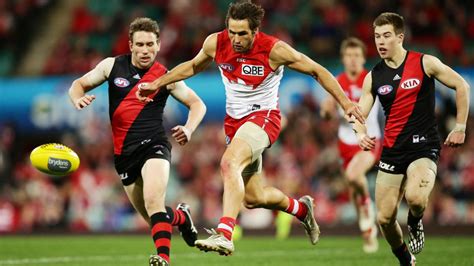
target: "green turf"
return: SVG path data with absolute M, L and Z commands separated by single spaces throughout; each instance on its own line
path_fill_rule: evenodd
M 221 257 L 214 253 L 203 253 L 194 248 L 188 248 L 178 236 L 174 235 L 172 254 L 172 265 L 190 265 L 194 266 L 207 265 L 241 266 L 318 265 L 348 265 L 352 266 L 361 265 L 398 265 L 385 243 L 381 241 L 381 248 L 376 254 L 370 255 L 364 254 L 361 249 L 361 239 L 354 237 L 323 237 L 317 246 L 311 246 L 307 239 L 297 237 L 282 241 L 278 241 L 268 237 L 246 237 L 236 243 L 236 252 L 231 257 Z M 148 236 L 33 236 L 29 237 L 9 236 L 0 236 L 0 265 L 81 265 L 94 266 L 147 265 L 147 258 L 153 251 L 153 245 Z M 423 252 L 417 256 L 417 265 L 474 265 L 474 238 L 446 237 L 429 237 Z

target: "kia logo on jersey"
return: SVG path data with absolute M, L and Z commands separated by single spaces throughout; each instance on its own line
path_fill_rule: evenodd
M 378 94 L 382 95 L 386 95 L 390 93 L 393 89 L 394 88 L 390 85 L 384 85 L 380 87 L 379 87 L 377 91 L 378 91 Z
M 129 86 L 130 82 L 127 80 L 123 78 L 119 77 L 118 77 L 114 79 L 114 83 L 116 86 L 124 88 L 125 87 Z
M 412 89 L 416 87 L 420 84 L 420 81 L 418 79 L 414 78 L 410 79 L 409 79 L 402 82 L 401 87 L 403 89 Z
M 222 63 L 218 65 L 220 66 L 219 67 L 224 70 L 228 72 L 230 72 L 234 71 L 234 66 L 230 64 L 226 63 Z
M 253 76 L 264 76 L 264 66 L 260 65 L 253 65 L 243 64 L 242 67 L 242 75 Z

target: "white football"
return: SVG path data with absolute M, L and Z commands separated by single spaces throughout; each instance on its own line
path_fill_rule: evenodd
M 62 144 L 54 143 L 48 143 L 37 147 L 31 152 L 30 156 L 30 160 L 33 166 L 40 171 L 49 175 L 60 176 L 67 175 L 75 171 L 79 167 L 80 161 L 79 157 L 73 150 L 66 146 Z

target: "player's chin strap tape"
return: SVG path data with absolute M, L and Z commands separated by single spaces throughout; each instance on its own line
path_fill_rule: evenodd
M 458 132 L 462 132 L 464 133 L 466 129 L 466 124 L 464 124 L 456 123 L 456 124 L 453 130 L 451 131 Z

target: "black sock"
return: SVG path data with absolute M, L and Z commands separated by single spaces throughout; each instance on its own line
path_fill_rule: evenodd
M 413 215 L 409 209 L 408 213 L 408 217 L 407 221 L 408 225 L 409 225 L 413 226 L 418 224 L 418 222 L 422 219 L 423 215 L 423 214 L 419 217 L 417 217 L 413 216 Z
M 152 235 L 155 246 L 157 250 L 157 254 L 167 261 L 170 262 L 169 255 L 170 257 L 171 235 L 172 228 L 171 223 L 171 218 L 169 214 L 165 212 L 159 212 L 154 214 L 150 217 L 152 225 Z
M 411 255 L 404 241 L 403 244 L 399 247 L 395 249 L 392 249 L 393 254 L 397 257 L 401 265 L 409 265 L 411 261 Z

